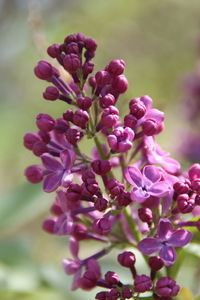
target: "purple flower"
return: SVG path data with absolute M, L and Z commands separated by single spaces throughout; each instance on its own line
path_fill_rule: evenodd
M 161 180 L 161 173 L 159 168 L 154 166 L 148 165 L 143 168 L 143 172 L 141 174 L 141 171 L 136 167 L 130 167 L 130 166 L 125 169 L 125 177 L 128 182 L 132 185 L 134 186 L 131 192 L 131 196 L 132 200 L 137 201 L 135 202 L 141 203 L 145 201 L 149 196 L 152 196 L 161 197 L 167 194 L 169 190 L 169 186 L 167 182 L 163 181 L 159 181 Z
M 127 127 L 126 128 L 120 127 L 118 127 L 113 130 L 113 132 L 108 137 L 108 143 L 111 149 L 116 152 L 125 152 L 131 149 L 132 145 L 133 145 L 132 142 L 134 138 L 134 132 L 131 128 Z
M 42 162 L 44 166 L 46 169 L 45 171 L 47 175 L 46 176 L 43 183 L 43 188 L 45 192 L 52 192 L 57 189 L 60 185 L 67 187 L 72 180 L 73 176 L 71 173 L 71 169 L 75 160 L 75 153 L 69 150 L 65 150 L 60 153 L 60 156 L 61 162 L 56 159 L 51 155 L 47 153 L 41 155 Z
M 158 228 L 157 237 L 155 238 L 146 238 L 142 240 L 142 241 L 138 243 L 138 247 L 141 252 L 146 255 L 151 255 L 152 253 L 159 252 L 160 259 L 161 257 L 167 266 L 173 265 L 176 259 L 176 252 L 174 248 L 175 247 L 182 247 L 189 243 L 191 241 L 192 237 L 192 233 L 184 229 L 180 229 L 174 230 L 173 229 L 171 222 L 167 219 L 161 219 L 159 223 Z

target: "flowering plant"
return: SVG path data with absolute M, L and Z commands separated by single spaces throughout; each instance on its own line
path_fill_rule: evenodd
M 89 290 L 98 286 L 105 289 L 97 293 L 96 299 L 103 300 L 128 299 L 152 299 L 169 300 L 178 294 L 180 288 L 173 277 L 172 267 L 178 259 L 176 248 L 182 248 L 193 240 L 192 233 L 188 229 L 200 230 L 200 218 L 193 219 L 191 214 L 196 214 L 200 204 L 200 164 L 193 164 L 187 172 L 182 171 L 179 163 L 175 160 L 156 143 L 155 138 L 164 129 L 164 113 L 154 108 L 152 99 L 148 96 L 131 99 L 129 103 L 129 113 L 122 118 L 116 104 L 120 97 L 128 88 L 128 82 L 124 74 L 125 64 L 124 60 L 112 60 L 101 70 L 89 77 L 94 68 L 93 58 L 97 47 L 96 41 L 79 33 L 67 36 L 62 44 L 53 44 L 47 50 L 50 57 L 55 58 L 64 69 L 71 75 L 72 81 L 68 83 L 62 79 L 58 70 L 46 61 L 40 61 L 33 71 L 37 77 L 52 84 L 46 88 L 43 94 L 44 99 L 50 101 L 63 101 L 74 109 L 67 109 L 60 118 L 56 119 L 47 114 L 40 113 L 36 118 L 38 133 L 29 132 L 24 137 L 24 146 L 33 152 L 41 160 L 41 165 L 32 165 L 25 169 L 26 178 L 33 183 L 43 182 L 43 190 L 48 193 L 56 191 L 56 198 L 50 209 L 53 216 L 46 219 L 43 224 L 43 229 L 50 234 L 70 236 L 69 245 L 72 257 L 63 259 L 63 267 L 66 274 L 73 275 L 72 290 L 79 288 Z M 124 283 L 117 273 L 109 270 L 104 276 L 101 274 L 100 259 L 115 248 L 130 248 L 134 250 L 120 252 L 117 259 L 121 266 L 130 270 L 130 283 Z M 79 248 L 82 240 L 97 240 L 104 246 L 98 252 L 83 259 L 79 258 Z M 137 254 L 133 251 L 138 248 L 150 268 L 147 274 L 141 274 L 136 265 Z M 85 138 L 95 143 L 90 156 L 82 151 L 82 142 Z

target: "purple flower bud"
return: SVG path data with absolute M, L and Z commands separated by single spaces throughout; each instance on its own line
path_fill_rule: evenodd
M 105 217 L 99 219 L 94 221 L 93 226 L 93 228 L 92 226 L 94 232 L 101 235 L 108 235 L 110 232 L 112 228 L 111 223 L 109 219 Z
M 62 118 L 57 118 L 55 121 L 55 125 L 54 129 L 57 133 L 61 133 L 61 134 L 66 132 L 67 131 L 69 127 L 69 123 L 65 120 Z
M 126 206 L 130 204 L 132 202 L 130 193 L 128 192 L 123 192 L 117 196 L 116 200 L 119 206 Z
M 48 152 L 48 148 L 44 142 L 43 141 L 39 141 L 37 142 L 33 145 L 33 149 L 32 150 L 35 155 L 38 156 L 42 155 L 44 153 Z
M 143 207 L 138 209 L 138 213 L 140 220 L 149 224 L 153 221 L 152 220 L 153 217 L 151 209 Z
M 81 62 L 80 64 L 80 59 L 78 55 L 71 53 L 73 54 L 69 54 L 64 57 L 63 64 L 65 69 L 70 73 L 74 73 L 80 68 Z
M 104 109 L 110 107 L 108 106 L 112 106 L 114 105 L 116 101 L 115 97 L 111 94 L 106 94 L 106 95 L 102 97 L 99 99 L 100 107 Z
M 91 170 L 93 169 L 89 169 L 85 171 L 84 171 L 82 175 L 82 180 L 85 182 L 89 180 L 87 179 L 95 179 L 95 175 L 93 171 Z
M 42 225 L 42 229 L 48 233 L 53 234 L 54 234 L 54 227 L 56 223 L 56 218 L 48 218 L 45 220 L 44 221 Z
M 95 57 L 95 51 L 91 51 L 87 50 L 86 52 L 85 50 L 84 56 L 86 60 L 86 61 L 90 61 L 91 59 Z
M 38 128 L 42 131 L 48 132 L 52 130 L 54 128 L 55 122 L 53 118 L 49 115 L 48 114 L 44 114 L 40 113 L 42 114 L 38 114 L 36 118 L 36 124 Z
M 105 275 L 105 279 L 108 284 L 113 285 L 117 285 L 119 282 L 120 281 L 119 276 L 118 274 L 114 272 L 108 271 Z
M 71 53 L 75 54 L 78 54 L 79 52 L 79 47 L 77 43 L 76 42 L 73 42 L 69 43 L 69 44 L 65 46 L 65 50 L 67 54 L 73 54 Z
M 40 79 L 49 81 L 54 72 L 53 68 L 51 64 L 43 60 L 39 61 L 37 65 L 34 69 L 34 72 L 36 76 Z
M 101 120 L 102 124 L 108 128 L 110 128 L 116 125 L 116 124 L 119 119 L 119 113 L 118 109 L 114 106 L 109 106 L 109 107 L 105 109 L 102 115 Z
M 108 173 L 111 169 L 111 165 L 109 161 L 107 160 L 94 160 L 91 165 L 94 172 L 99 175 L 104 175 Z
M 90 77 L 88 81 L 89 85 L 93 88 L 97 87 L 96 86 L 96 81 L 95 77 Z
M 74 183 L 70 184 L 70 185 L 67 191 L 67 199 L 71 201 L 76 201 L 80 200 L 81 195 L 82 191 L 82 189 L 80 185 L 76 184 L 72 184 Z
M 95 76 L 96 82 L 96 83 L 99 87 L 103 87 L 106 86 L 106 85 L 111 83 L 111 79 L 110 74 L 106 71 L 98 71 Z
M 92 99 L 88 97 L 80 97 L 77 99 L 77 103 L 78 107 L 82 109 L 83 110 L 87 110 L 91 107 L 92 103 Z
M 196 164 L 193 164 L 191 168 L 190 168 L 188 172 L 189 176 L 190 179 L 193 180 L 197 178 L 200 178 L 200 164 L 198 163 L 194 163 Z
M 173 186 L 173 187 L 175 191 L 178 195 L 181 194 L 187 194 L 189 192 L 189 188 L 190 189 L 188 184 L 184 182 L 178 182 L 180 181 L 176 182 Z
M 149 258 L 149 265 L 151 269 L 152 270 L 156 272 L 161 269 L 164 265 L 164 263 L 162 259 L 158 256 L 153 256 Z
M 97 47 L 97 43 L 94 39 L 90 38 L 86 38 L 85 41 L 85 48 L 90 51 L 94 52 L 95 51 Z
M 75 111 L 75 112 L 73 116 L 73 123 L 78 126 L 84 129 L 86 128 L 88 120 L 89 120 L 89 116 L 87 112 L 83 110 L 79 110 Z
M 76 145 L 77 143 L 81 138 L 80 132 L 79 131 L 75 129 L 69 128 L 66 132 L 66 137 L 69 143 L 73 145 Z
M 77 33 L 75 34 L 71 34 L 67 36 L 64 40 L 64 43 L 67 44 L 68 44 L 72 42 L 77 42 L 81 41 L 79 42 L 84 42 L 85 38 L 85 36 L 81 33 Z
M 67 121 L 71 121 L 72 122 L 73 121 L 73 117 L 74 113 L 73 111 L 69 109 L 70 110 L 68 110 L 64 113 L 63 114 L 63 119 Z
M 86 226 L 82 224 L 74 224 L 74 226 L 72 228 L 72 234 L 75 238 L 76 240 L 80 241 L 86 239 L 88 234 L 88 231 Z
M 156 293 L 161 296 L 173 296 L 171 297 L 177 296 L 178 292 L 179 292 L 180 288 L 176 283 L 176 281 L 168 277 L 163 277 L 159 279 L 156 284 Z
M 34 133 L 30 132 L 30 133 L 25 134 L 24 139 L 23 137 L 24 145 L 27 149 L 32 150 L 35 143 L 41 141 L 41 140 L 40 136 L 36 133 Z
M 60 46 L 59 44 L 54 44 L 50 45 L 47 49 L 47 52 L 49 56 L 53 58 L 57 58 L 61 53 Z
M 94 204 L 95 208 L 100 211 L 104 211 L 107 207 L 108 205 L 108 201 L 104 198 L 100 197 L 102 198 L 97 198 L 97 199 Z
M 42 140 L 45 144 L 48 144 L 50 140 L 50 136 L 48 132 L 40 131 L 39 130 L 38 134 Z
M 134 129 L 137 123 L 137 118 L 131 114 L 129 114 L 125 116 L 124 119 L 124 125 L 127 127 L 131 127 L 129 128 Z
M 106 187 L 109 191 L 112 196 L 116 196 L 120 195 L 123 191 L 125 187 L 124 184 L 123 184 L 119 182 L 114 178 L 110 178 L 112 179 L 109 179 L 106 185 Z
M 118 255 L 118 262 L 124 267 L 130 268 L 131 267 L 135 264 L 136 260 L 136 258 L 134 254 L 135 253 L 133 253 L 129 251 L 124 251 L 124 252 Z
M 57 216 L 61 216 L 59 215 L 63 214 L 63 212 L 59 203 L 55 202 L 54 202 L 51 207 L 50 209 L 51 213 Z
M 53 86 L 49 86 L 49 88 L 48 86 L 43 94 L 44 99 L 54 101 L 58 99 L 59 97 L 59 92 L 57 88 Z
M 157 132 L 158 126 L 156 121 L 151 119 L 149 119 L 145 120 L 142 124 L 142 127 L 144 134 L 148 136 L 152 136 L 156 134 Z
M 127 299 L 128 299 L 132 298 L 132 294 L 133 294 L 132 290 L 127 287 L 124 287 L 121 292 L 122 298 Z
M 132 99 L 129 104 L 131 114 L 138 119 L 142 118 L 145 114 L 146 112 L 146 108 L 143 102 L 138 99 Z
M 152 288 L 152 282 L 149 276 L 142 274 L 144 275 L 136 275 L 134 283 L 134 288 L 136 292 L 140 292 L 142 293 L 148 291 L 150 291 Z
M 191 199 L 188 194 L 182 194 L 177 197 L 177 202 L 178 208 L 180 212 L 186 214 L 184 213 L 188 213 L 192 212 L 193 209 L 195 205 L 195 199 L 191 197 Z
M 198 193 L 200 193 L 200 177 L 199 179 L 195 179 L 194 182 L 193 180 L 191 186 L 192 190 Z
M 107 293 L 106 298 L 106 300 L 117 300 L 119 298 L 120 294 L 118 290 L 116 289 L 112 289 Z
M 95 299 L 100 300 L 107 300 L 106 297 L 108 293 L 109 292 L 103 291 L 98 293 L 97 293 L 95 297 Z
M 119 75 L 113 79 L 112 84 L 113 89 L 118 93 L 123 94 L 121 93 L 125 93 L 125 92 L 128 88 L 128 81 L 124 75 Z
M 112 60 L 109 64 L 106 69 L 107 69 L 107 71 L 113 75 L 114 76 L 115 76 L 119 75 L 123 73 L 125 68 L 125 62 L 122 60 Z
M 88 272 L 87 270 L 79 280 L 79 284 L 81 288 L 85 290 L 89 290 L 95 287 L 97 282 L 97 278 L 95 272 L 89 270 Z
M 82 67 L 82 71 L 83 71 L 84 78 L 88 75 L 93 72 L 94 67 L 94 63 L 91 61 L 87 61 L 87 63 L 86 61 Z
M 135 135 L 134 132 L 131 128 L 127 127 L 126 128 L 120 127 L 118 127 L 113 130 L 113 132 L 108 137 L 108 143 L 111 149 L 116 152 L 125 152 L 131 149 L 132 145 L 133 145 L 132 142 L 134 138 Z
M 36 184 L 37 183 L 41 182 L 43 178 L 43 170 L 41 166 L 36 165 L 32 165 L 30 166 L 25 169 L 25 173 L 24 174 L 28 180 L 29 181 L 32 183 Z

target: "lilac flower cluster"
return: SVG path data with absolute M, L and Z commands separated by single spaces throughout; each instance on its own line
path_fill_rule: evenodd
M 79 33 L 67 36 L 62 44 L 53 44 L 47 50 L 48 54 L 57 60 L 60 64 L 71 76 L 71 82 L 67 82 L 62 79 L 58 70 L 46 61 L 40 61 L 35 68 L 35 75 L 51 84 L 43 93 L 44 99 L 50 101 L 62 101 L 71 106 L 57 120 L 47 114 L 40 113 L 36 118 L 37 132 L 29 132 L 24 137 L 24 146 L 40 159 L 41 164 L 29 166 L 25 171 L 26 178 L 34 184 L 41 182 L 46 193 L 56 192 L 56 198 L 50 209 L 52 216 L 44 220 L 43 229 L 50 234 L 69 236 L 69 245 L 72 257 L 63 259 L 63 267 L 66 274 L 73 275 L 72 290 L 79 288 L 89 290 L 98 286 L 105 289 L 97 293 L 96 300 L 139 299 L 148 291 L 153 299 L 170 300 L 179 293 L 179 287 L 174 279 L 164 274 L 176 261 L 176 247 L 185 247 L 192 239 L 192 233 L 182 227 L 194 227 L 200 231 L 200 220 L 190 220 L 192 212 L 200 207 L 200 164 L 193 165 L 188 172 L 183 172 L 179 163 L 175 160 L 156 143 L 155 138 L 164 129 L 164 113 L 154 108 L 152 99 L 148 96 L 130 99 L 128 113 L 122 118 L 116 104 L 128 87 L 128 82 L 124 74 L 125 64 L 123 60 L 112 60 L 101 70 L 90 76 L 94 68 L 93 58 L 97 47 L 96 41 Z M 148 274 L 141 274 L 136 267 L 136 254 L 131 251 L 124 251 L 118 255 L 117 261 L 121 266 L 130 270 L 130 284 L 124 283 L 117 273 L 109 270 L 103 277 L 99 260 L 115 248 L 127 248 L 138 249 L 144 257 L 149 266 Z M 84 258 L 80 258 L 79 249 L 82 241 L 95 240 L 103 245 L 99 251 Z M 91 154 L 82 152 L 81 143 L 82 139 L 88 139 L 90 144 L 94 143 Z

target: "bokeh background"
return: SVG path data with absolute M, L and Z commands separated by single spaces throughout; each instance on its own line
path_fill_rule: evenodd
M 99 45 L 96 58 L 96 70 L 104 67 L 111 59 L 122 58 L 127 62 L 126 75 L 129 80 L 129 91 L 120 99 L 119 108 L 123 111 L 124 103 L 132 98 L 148 94 L 154 99 L 156 107 L 166 112 L 166 129 L 158 139 L 163 147 L 173 153 L 173 157 L 180 158 L 179 145 L 183 137 L 182 132 L 190 126 L 184 118 L 185 111 L 183 98 L 182 79 L 195 68 L 200 47 L 198 43 L 200 32 L 200 0 L 108 0 L 104 1 L 84 0 L 0 0 L 0 110 L 0 186 L 1 190 L 0 213 L 0 300 L 40 300 L 94 299 L 94 293 L 88 293 L 80 291 L 70 293 L 71 278 L 64 275 L 61 265 L 61 259 L 68 256 L 67 239 L 49 236 L 41 231 L 41 225 L 43 218 L 48 215 L 48 209 L 53 200 L 53 196 L 42 193 L 40 185 L 35 186 L 26 182 L 22 172 L 27 165 L 37 162 L 22 145 L 23 136 L 26 132 L 35 130 L 34 118 L 39 112 L 48 113 L 55 117 L 59 117 L 66 108 L 64 104 L 50 103 L 43 100 L 41 95 L 46 85 L 33 76 L 33 68 L 38 60 L 46 57 L 45 48 L 54 41 L 60 43 L 69 33 L 82 32 L 87 36 L 95 38 Z M 180 283 L 197 293 L 199 288 L 194 278 L 200 278 L 199 253 L 196 249 L 189 249 L 187 259 L 178 277 Z M 115 253 L 102 261 L 103 267 L 110 265 L 111 270 L 117 254 Z M 94 251 L 98 246 L 86 243 L 83 247 L 82 254 Z M 188 166 L 189 162 L 181 158 L 184 166 Z M 125 277 L 126 273 L 120 273 Z M 141 269 L 145 267 L 141 264 Z

